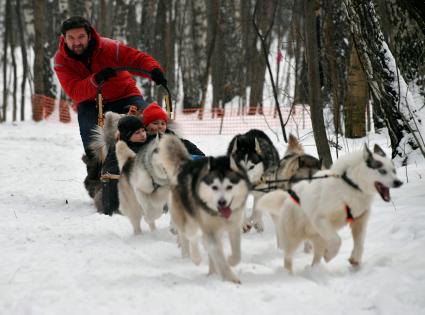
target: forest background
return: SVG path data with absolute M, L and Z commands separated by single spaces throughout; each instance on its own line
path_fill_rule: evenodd
M 1 0 L 0 5 L 0 22 L 4 31 L 0 33 L 2 42 L 0 122 L 33 119 L 37 117 L 25 117 L 25 110 L 34 95 L 43 95 L 58 99 L 67 98 L 57 85 L 53 71 L 53 57 L 58 45 L 61 21 L 72 15 L 82 15 L 88 18 L 103 36 L 114 38 L 155 56 L 165 68 L 172 93 L 184 109 L 199 111 L 199 119 L 203 119 L 201 107 L 220 111 L 237 98 L 241 115 L 261 115 L 265 105 L 276 107 L 302 105 L 309 108 L 318 154 L 327 166 L 332 163 L 330 150 L 339 144 L 329 140 L 331 135 L 339 135 L 348 138 L 362 138 L 371 130 L 387 132 L 391 143 L 392 157 L 407 165 L 412 152 L 425 156 L 424 128 L 422 124 L 425 90 L 425 5 L 423 1 L 383 0 L 300 1 L 281 0 L 72 0 Z M 145 80 L 140 83 L 148 100 L 160 98 L 162 93 Z M 273 104 L 266 104 L 263 97 L 266 78 L 272 82 L 275 99 Z M 207 103 L 206 96 L 209 86 L 212 90 L 211 102 Z M 282 118 L 282 134 L 286 139 L 285 122 Z M 329 124 L 323 117 L 331 117 Z

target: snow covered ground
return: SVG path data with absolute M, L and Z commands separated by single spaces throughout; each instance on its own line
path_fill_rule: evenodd
M 358 270 L 351 269 L 347 261 L 352 246 L 349 229 L 342 230 L 343 246 L 337 257 L 332 261 L 313 269 L 308 266 L 312 257 L 299 250 L 295 258 L 295 275 L 289 275 L 282 269 L 282 253 L 276 249 L 275 234 L 270 219 L 266 217 L 266 231 L 261 234 L 253 232 L 242 236 L 242 261 L 235 269 L 241 280 L 241 285 L 223 282 L 217 277 L 208 277 L 206 256 L 200 267 L 182 259 L 174 237 L 168 230 L 169 216 L 165 215 L 159 222 L 157 231 L 150 232 L 146 224 L 142 224 L 143 235 L 135 237 L 126 218 L 119 215 L 110 217 L 97 213 L 82 184 L 86 169 L 80 159 L 82 152 L 77 125 L 43 121 L 39 123 L 27 122 L 15 124 L 7 123 L 0 126 L 0 314 L 410 314 L 425 314 L 425 177 L 425 162 L 398 169 L 400 177 L 406 184 L 399 189 L 392 190 L 393 203 L 385 203 L 377 196 L 368 229 L 363 266 Z M 230 137 L 199 136 L 189 138 L 207 153 L 216 155 L 224 153 Z M 316 156 L 310 135 L 303 141 L 308 151 Z M 376 135 L 371 143 L 378 142 L 387 148 L 387 140 Z M 347 148 L 360 147 L 362 140 L 350 144 Z M 282 143 L 277 143 L 281 154 L 285 148 Z

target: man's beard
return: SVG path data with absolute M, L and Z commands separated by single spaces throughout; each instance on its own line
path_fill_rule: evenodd
M 71 49 L 75 54 L 79 55 L 83 54 L 87 47 L 84 47 L 84 45 L 76 45 L 71 47 L 73 48 Z

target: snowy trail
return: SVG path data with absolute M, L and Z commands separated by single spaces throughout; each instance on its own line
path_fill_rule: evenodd
M 35 123 L 28 122 L 15 125 L 9 124 L 0 125 L 0 314 L 137 314 L 149 312 L 155 314 L 313 314 L 425 314 L 425 206 L 425 164 L 412 165 L 406 170 L 410 181 L 399 189 L 391 191 L 395 207 L 376 199 L 368 228 L 363 265 L 359 270 L 352 269 L 347 262 L 352 244 L 348 228 L 341 231 L 343 245 L 339 254 L 333 261 L 313 269 L 308 266 L 312 257 L 298 250 L 294 261 L 295 276 L 284 273 L 282 266 L 282 253 L 276 249 L 275 234 L 270 219 L 266 217 L 266 230 L 263 234 L 252 233 L 242 236 L 242 261 L 235 269 L 243 285 L 235 285 L 207 275 L 207 261 L 205 254 L 201 266 L 195 266 L 188 260 L 182 259 L 174 236 L 168 231 L 169 215 L 162 217 L 155 232 L 150 232 L 146 224 L 142 225 L 143 235 L 135 237 L 126 218 L 118 215 L 111 217 L 97 214 L 82 184 L 85 168 L 80 159 L 82 152 L 77 126 L 49 122 Z M 229 137 L 205 137 L 189 138 L 209 154 L 222 154 L 225 150 L 223 143 L 228 143 Z M 400 177 L 405 181 L 405 169 L 399 169 Z

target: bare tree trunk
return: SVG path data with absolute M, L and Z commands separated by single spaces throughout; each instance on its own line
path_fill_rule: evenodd
M 44 23 L 45 13 L 44 0 L 33 0 L 34 18 L 34 29 L 35 33 L 34 46 L 34 63 L 33 67 L 34 77 L 34 90 L 35 94 L 39 94 L 44 95 L 45 90 L 44 79 L 44 58 L 45 52 L 44 48 L 45 36 Z M 37 115 L 38 108 L 35 108 L 35 104 L 33 104 L 33 119 L 37 120 L 40 119 Z
M 303 1 L 294 1 L 293 12 L 291 24 L 291 30 L 289 38 L 289 42 L 292 43 L 292 49 L 290 50 L 295 60 L 295 75 L 294 104 L 304 104 L 308 102 L 308 94 L 307 73 L 306 69 L 307 67 L 305 59 L 305 45 L 304 30 L 305 26 L 303 22 L 304 22 L 303 9 Z
M 317 42 L 317 32 L 315 10 L 315 0 L 304 0 L 305 20 L 306 52 L 308 69 L 309 85 L 309 95 L 311 112 L 311 116 L 314 136 L 319 157 L 323 160 L 325 167 L 330 167 L 332 163 L 332 159 L 325 129 L 323 113 L 323 106 L 321 98 L 319 67 L 318 61 L 319 57 Z
M 366 107 L 367 107 L 369 98 L 366 77 L 361 66 L 356 49 L 353 44 L 351 51 L 350 63 L 347 80 L 347 94 L 344 108 L 345 128 L 345 136 L 348 138 L 358 138 L 366 136 Z
M 249 114 L 254 115 L 258 111 L 262 114 L 262 106 L 266 69 L 266 64 L 261 50 L 261 46 L 257 43 L 258 39 L 254 37 L 251 48 L 254 53 L 254 58 L 251 60 L 252 66 L 250 81 L 251 90 L 249 102 Z M 262 34 L 266 33 L 271 23 L 273 23 L 274 13 L 275 7 L 273 1 L 258 0 L 256 4 L 258 6 L 257 15 L 258 18 L 257 23 Z M 270 48 L 271 40 L 269 37 L 266 43 L 266 48 L 268 52 Z
M 109 37 L 112 36 L 113 30 L 112 15 L 114 11 L 113 7 L 112 2 L 111 0 L 99 0 L 99 6 L 96 27 L 97 27 L 97 31 L 103 36 Z
M 21 7 L 21 0 L 16 0 L 16 12 L 18 31 L 20 45 L 22 58 L 22 70 L 21 93 L 20 116 L 20 120 L 23 121 L 25 120 L 25 109 L 26 85 L 28 69 L 27 47 L 25 43 L 25 28 L 22 21 L 21 14 L 23 14 Z
M 15 44 L 16 41 L 14 32 L 9 32 L 10 40 L 10 47 L 12 63 L 13 76 L 13 80 L 12 101 L 12 121 L 16 122 L 17 118 L 17 66 L 15 52 L 16 45 Z M 10 26 L 12 29 L 11 25 Z
M 133 1 L 127 0 L 116 0 L 115 4 L 114 15 L 112 20 L 112 24 L 113 28 L 112 38 L 123 42 L 127 42 L 128 24 L 128 15 L 130 8 L 133 4 Z
M 0 121 L 6 121 L 7 117 L 8 97 L 7 73 L 8 64 L 7 61 L 7 53 L 9 44 L 8 40 L 10 35 L 8 34 L 12 31 L 10 28 L 11 23 L 10 22 L 11 4 L 11 0 L 6 0 L 5 7 L 4 26 L 3 51 L 3 99 L 2 116 Z
M 332 110 L 333 114 L 333 120 L 336 134 L 342 133 L 341 113 L 346 95 L 346 76 L 347 71 L 346 66 L 348 64 L 349 52 L 348 44 L 346 40 L 349 36 L 349 27 L 346 21 L 339 1 L 324 1 L 323 6 L 324 14 L 322 14 L 324 22 L 323 28 L 324 54 L 323 58 L 325 67 L 324 66 L 326 81 L 330 86 Z

